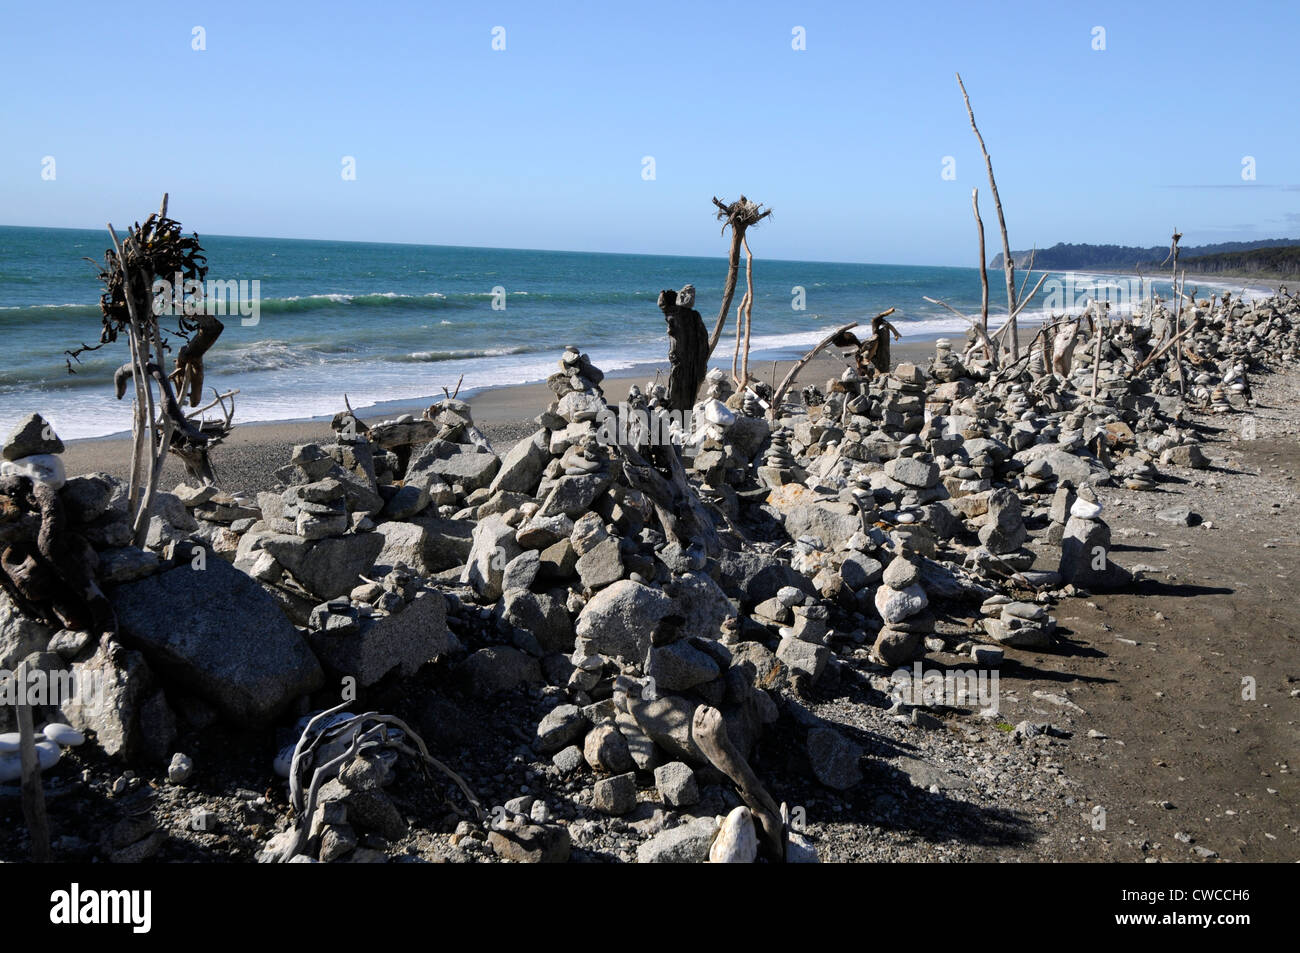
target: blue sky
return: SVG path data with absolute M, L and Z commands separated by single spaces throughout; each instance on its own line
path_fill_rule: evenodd
M 993 158 L 1014 248 L 1066 241 L 1160 245 L 1177 224 L 1186 244 L 1300 235 L 1300 101 L 1295 94 L 1294 40 L 1300 33 L 1300 5 L 1293 3 L 798 3 L 763 0 L 735 3 L 232 3 L 8 4 L 0 31 L 0 224 L 94 227 L 144 217 L 167 189 L 175 216 L 202 233 L 680 254 L 720 254 L 726 246 L 711 215 L 710 197 L 746 194 L 776 209 L 750 242 L 759 258 L 974 265 L 970 189 L 978 185 L 991 255 L 998 242 L 992 201 L 954 77 L 961 70 Z M 356 180 L 341 177 L 343 156 L 355 156 Z M 792 50 L 793 28 L 805 29 L 806 50 Z M 505 51 L 491 49 L 496 26 L 505 28 Z M 191 49 L 195 26 L 205 31 L 206 50 Z M 955 180 L 941 177 L 945 155 L 955 159 Z M 1246 156 L 1254 157 L 1256 180 L 1242 181 Z M 54 156 L 55 179 L 42 179 L 44 157 Z M 644 156 L 654 156 L 654 180 L 642 178 Z M 1097 25 L 1105 29 L 1105 50 L 1092 49 Z

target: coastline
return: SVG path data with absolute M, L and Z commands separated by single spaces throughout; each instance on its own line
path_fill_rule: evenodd
M 329 416 L 240 423 L 236 414 L 234 431 L 211 455 L 219 483 L 227 490 L 253 492 L 270 489 L 275 485 L 273 471 L 287 463 L 293 446 L 311 442 L 333 442 Z M 554 398 L 544 381 L 485 388 L 465 397 L 472 410 L 476 425 L 487 435 L 497 453 L 504 453 L 511 445 L 537 430 L 534 419 Z M 104 472 L 122 479 L 129 479 L 131 441 L 128 432 L 66 441 L 64 460 L 69 473 Z M 630 388 L 655 379 L 656 371 L 666 380 L 668 365 L 667 360 L 635 365 L 607 374 L 602 387 L 612 404 L 625 399 Z M 417 415 L 442 395 L 432 395 L 418 400 L 391 402 L 354 407 L 356 413 L 370 424 L 409 413 Z M 845 364 L 836 355 L 824 351 L 803 369 L 799 382 L 821 386 L 844 370 Z M 892 342 L 893 361 L 924 361 L 934 352 L 934 337 Z M 168 490 L 184 480 L 185 470 L 178 460 L 169 456 L 159 486 Z M 770 379 L 772 361 L 750 359 L 757 378 Z M 797 359 L 775 360 L 778 381 L 795 364 Z M 563 346 L 556 345 L 557 358 Z

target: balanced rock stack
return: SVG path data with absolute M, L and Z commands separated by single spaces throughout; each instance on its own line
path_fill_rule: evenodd
M 1013 647 L 1037 649 L 1049 648 L 1053 644 L 1056 625 L 1044 606 L 1018 601 L 1014 601 L 1005 596 L 994 596 L 984 602 L 980 610 L 986 617 L 983 622 L 985 631 L 999 644 Z
M 1103 591 L 1120 587 L 1130 582 L 1131 575 L 1111 559 L 1111 537 L 1110 528 L 1101 517 L 1102 507 L 1089 487 L 1084 487 L 1071 505 L 1061 544 L 1061 554 L 1059 572 L 1063 582 L 1072 584 L 1082 589 Z
M 725 403 L 733 392 L 731 383 L 720 369 L 714 367 L 706 377 L 706 395 L 704 400 L 696 404 L 692 412 L 693 432 L 688 441 L 694 452 L 692 467 L 707 487 L 719 488 L 729 483 L 743 481 L 743 467 L 747 461 L 741 459 L 729 439 L 729 434 L 737 421 L 737 414 Z
M 883 429 L 896 437 L 906 433 L 917 433 L 924 427 L 924 410 L 926 387 L 926 375 L 922 369 L 911 363 L 901 363 L 889 375 L 883 375 L 883 390 L 880 394 L 881 422 Z
M 758 471 L 759 478 L 768 486 L 774 488 L 793 482 L 796 478 L 796 460 L 790 449 L 790 429 L 781 427 L 772 434 L 770 443 L 765 455 L 764 464 Z
M 361 574 L 369 571 L 385 545 L 385 536 L 374 531 L 373 516 L 384 507 L 373 472 L 369 447 L 306 444 L 294 447 L 290 466 L 281 471 L 296 481 L 281 492 L 262 492 L 258 497 L 261 518 L 249 526 L 238 542 L 234 565 L 263 584 L 297 625 L 307 625 L 315 608 L 323 602 L 344 597 L 361 582 Z M 357 469 L 345 469 L 344 459 L 354 463 Z
M 36 729 L 34 745 L 41 772 L 49 771 L 59 762 L 65 748 L 78 746 L 84 742 L 84 735 L 67 724 L 53 722 Z M 0 735 L 0 784 L 21 779 L 21 737 L 19 732 L 7 732 Z
M 906 550 L 898 553 L 884 569 L 882 584 L 877 590 L 874 599 L 875 607 L 883 623 L 874 643 L 873 652 L 885 664 L 891 666 L 902 665 L 916 658 L 926 636 L 935 632 L 935 618 L 928 608 L 929 597 L 921 582 L 921 570 L 919 565 Z

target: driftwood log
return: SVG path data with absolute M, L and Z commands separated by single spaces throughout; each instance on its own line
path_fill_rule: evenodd
M 757 775 L 728 736 L 722 714 L 714 707 L 702 705 L 695 710 L 690 735 L 713 766 L 732 781 L 756 820 L 762 833 L 760 842 L 766 855 L 776 862 L 785 862 L 787 837 L 780 808 L 762 784 Z
M 662 290 L 657 303 L 666 320 L 669 339 L 669 360 L 671 368 L 668 387 L 668 403 L 671 410 L 689 411 L 694 405 L 699 387 L 705 379 L 710 348 L 706 330 L 700 315 L 694 308 L 694 287 L 688 284 L 680 292 L 670 289 Z

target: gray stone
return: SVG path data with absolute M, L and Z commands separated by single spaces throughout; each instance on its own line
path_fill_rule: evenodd
M 380 514 L 385 520 L 404 520 L 421 512 L 430 504 L 429 480 L 426 476 L 408 481 L 402 486 L 387 500 Z
M 718 639 L 723 621 L 727 618 L 736 615 L 736 611 L 725 592 L 711 576 L 701 572 L 687 572 L 673 584 L 672 595 L 677 608 L 675 614 L 682 619 L 681 632 L 684 638 Z
M 555 752 L 582 738 L 590 726 L 589 721 L 575 704 L 561 704 L 554 708 L 544 716 L 537 728 L 537 746 L 539 751 L 545 754 Z
M 549 517 L 563 514 L 572 517 L 577 517 L 591 510 L 596 500 L 609 484 L 611 480 L 609 473 L 588 474 L 562 477 L 549 492 L 539 511 L 539 517 Z
M 120 484 L 115 478 L 103 473 L 93 473 L 68 479 L 59 493 L 66 515 L 71 522 L 83 524 L 89 523 L 108 513 L 112 506 Z
M 514 689 L 522 685 L 539 684 L 542 680 L 540 665 L 536 659 L 517 649 L 505 646 L 494 646 L 481 649 L 473 653 L 456 667 L 456 674 L 467 689 L 477 695 L 484 696 Z
M 568 539 L 574 528 L 573 520 L 562 514 L 550 517 L 534 517 L 518 529 L 516 536 L 517 542 L 526 549 L 543 550 L 561 540 Z
M 668 645 L 651 647 L 645 673 L 655 679 L 656 686 L 662 690 L 683 691 L 716 679 L 720 674 L 718 666 L 712 657 L 696 648 L 686 639 Z
M 502 457 L 500 467 L 489 487 L 492 492 L 503 490 L 532 494 L 536 492 L 543 470 L 550 459 L 548 433 L 544 428 L 528 438 L 520 440 Z
M 831 657 L 831 651 L 824 646 L 789 637 L 781 640 L 778 646 L 776 654 L 777 659 L 793 672 L 804 674 L 814 682 L 820 679 Z
M 297 698 L 316 690 L 323 682 L 322 670 L 304 641 L 260 585 L 222 560 L 209 560 L 201 571 L 186 563 L 160 574 L 119 586 L 111 597 L 121 632 L 132 640 L 158 669 L 206 700 L 232 720 L 250 726 L 265 724 Z
M 873 644 L 873 651 L 884 664 L 891 666 L 903 665 L 917 658 L 924 636 L 923 632 L 899 629 L 886 625 L 879 632 Z
M 426 589 L 416 594 L 415 598 L 400 612 L 375 618 L 354 634 L 333 632 L 328 629 L 309 634 L 309 642 L 317 657 L 334 672 L 356 678 L 361 686 L 373 685 L 394 669 L 404 677 L 412 676 L 426 663 L 460 648 L 460 644 L 446 626 L 446 599 L 436 590 Z
M 883 573 L 883 582 L 887 587 L 897 590 L 904 590 L 920 581 L 921 577 L 921 571 L 918 564 L 901 556 L 893 558 Z
M 637 792 L 635 775 L 632 771 L 596 781 L 593 790 L 593 806 L 603 813 L 616 816 L 628 813 L 637 805 Z
M 594 650 L 604 655 L 617 656 L 631 664 L 640 664 L 645 658 L 651 644 L 654 630 L 662 619 L 676 611 L 676 602 L 661 591 L 629 580 L 621 580 L 600 591 L 588 601 L 577 619 L 576 636 L 590 641 Z
M 876 585 L 881 581 L 883 568 L 881 562 L 860 552 L 851 552 L 845 559 L 840 568 L 840 575 L 845 585 L 852 590 L 857 591 Z
M 846 790 L 857 784 L 862 778 L 859 762 L 863 754 L 863 749 L 846 738 L 839 732 L 827 726 L 818 726 L 810 729 L 806 739 L 806 749 L 813 774 L 821 784 L 836 790 Z
M 584 757 L 588 765 L 595 771 L 608 774 L 615 774 L 633 771 L 634 765 L 627 742 L 615 724 L 597 724 L 587 733 L 583 747 Z
M 489 486 L 501 465 L 501 461 L 493 454 L 473 446 L 453 443 L 435 438 L 412 454 L 406 473 L 408 479 L 419 474 L 430 474 L 450 485 L 460 484 L 467 493 Z
M 699 800 L 699 791 L 694 771 L 685 762 L 675 761 L 656 768 L 654 774 L 656 788 L 666 804 L 672 807 L 686 807 L 696 804 Z
M 568 830 L 557 825 L 532 823 L 521 818 L 510 818 L 490 829 L 486 842 L 501 859 L 521 863 L 564 863 L 569 859 L 571 848 L 571 838 Z
M 1111 560 L 1111 536 L 1109 526 L 1101 520 L 1085 520 L 1072 516 L 1067 522 L 1061 543 L 1060 576 L 1063 581 L 1087 589 L 1101 591 L 1122 587 L 1132 579 L 1130 573 Z
M 3 458 L 12 461 L 37 454 L 59 454 L 65 451 L 64 445 L 51 426 L 40 414 L 33 413 L 11 431 L 3 446 Z
M 716 821 L 711 816 L 691 819 L 675 827 L 662 831 L 638 847 L 637 863 L 703 863 L 707 861 L 712 840 L 717 827 Z
M 621 579 L 624 573 L 624 568 L 621 556 L 619 540 L 614 537 L 606 537 L 577 559 L 575 567 L 583 587 L 594 590 L 602 588 Z
M 932 462 L 923 461 L 915 457 L 901 457 L 887 462 L 884 467 L 885 473 L 892 479 L 909 487 L 920 489 L 928 489 L 938 484 L 940 476 L 939 467 Z
M 552 762 L 562 776 L 574 773 L 585 763 L 582 749 L 575 745 L 569 745 L 553 755 Z
M 928 606 L 928 597 L 924 589 L 919 585 L 913 585 L 901 590 L 896 590 L 883 586 L 877 589 L 874 599 L 875 606 L 882 620 L 888 623 L 900 622 L 918 613 Z
M 76 683 L 91 687 L 92 691 L 80 691 L 60 706 L 63 721 L 80 731 L 94 731 L 99 747 L 109 756 L 121 756 L 133 761 L 147 759 L 158 751 L 155 739 L 149 738 L 141 722 L 142 709 L 156 690 L 155 678 L 143 656 L 105 637 L 90 657 L 82 662 L 73 662 L 70 667 Z
M 473 534 L 473 543 L 468 560 L 460 578 L 461 583 L 470 585 L 481 598 L 494 602 L 501 597 L 505 566 L 521 552 L 515 537 L 515 530 L 499 517 L 493 516 L 478 523 Z
M 46 649 L 54 634 L 49 627 L 24 615 L 12 601 L 7 592 L 0 590 L 0 670 L 11 671 L 29 654 Z
M 1028 534 L 1024 525 L 1019 497 L 1014 491 L 1008 488 L 999 488 L 989 495 L 987 522 L 979 530 L 979 540 L 990 552 L 1000 555 L 1012 553 L 1023 546 Z
M 510 624 L 532 633 L 543 650 L 549 652 L 566 652 L 572 650 L 574 639 L 574 629 L 569 615 L 563 603 L 547 594 L 535 594 L 526 590 L 508 589 L 504 594 L 501 606 L 502 615 Z
M 112 584 L 127 582 L 153 574 L 159 567 L 159 559 L 155 553 L 132 546 L 105 549 L 98 554 L 100 561 L 98 575 L 101 583 Z
M 262 539 L 261 546 L 311 593 L 323 600 L 337 598 L 348 593 L 358 584 L 360 575 L 369 572 L 385 544 L 385 537 L 376 532 L 334 537 L 313 541 L 287 535 L 271 535 Z

